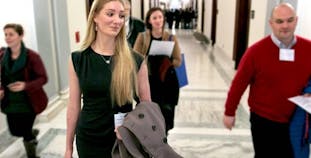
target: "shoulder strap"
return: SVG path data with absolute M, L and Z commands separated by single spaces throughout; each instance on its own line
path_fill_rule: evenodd
M 143 33 L 142 31 L 143 41 L 143 47 L 147 46 L 146 45 L 146 31 L 144 31 Z M 146 56 L 149 56 L 149 52 L 150 51 L 146 52 Z M 150 47 L 150 46 L 149 45 L 149 47 Z

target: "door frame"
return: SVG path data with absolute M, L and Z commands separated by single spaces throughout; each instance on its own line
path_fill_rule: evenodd
M 141 19 L 144 19 L 144 0 L 141 0 Z
M 204 15 L 205 13 L 205 0 L 202 0 L 202 12 L 201 17 L 202 15 L 201 26 L 201 32 L 205 32 L 204 31 L 205 19 L 204 21 L 205 17 Z
M 235 26 L 234 37 L 233 56 L 233 60 L 235 60 L 235 69 L 237 69 L 241 58 L 242 58 L 243 55 L 248 46 L 249 33 L 250 21 L 251 1 L 252 0 L 237 0 L 236 3 L 236 11 Z
M 213 0 L 212 3 L 212 15 L 211 30 L 211 37 L 212 45 L 214 45 L 216 41 L 216 37 L 217 23 L 217 18 L 218 10 L 217 5 L 218 7 L 218 2 L 217 0 Z
M 86 0 L 86 16 L 87 14 L 86 18 L 88 18 L 91 7 L 94 0 Z

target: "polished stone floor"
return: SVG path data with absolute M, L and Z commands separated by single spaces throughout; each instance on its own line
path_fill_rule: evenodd
M 223 127 L 222 118 L 227 91 L 234 73 L 234 64 L 229 53 L 224 52 L 216 46 L 213 48 L 200 43 L 194 38 L 192 30 L 176 30 L 175 32 L 178 37 L 182 51 L 185 55 L 189 84 L 181 89 L 179 103 L 176 109 L 175 124 L 175 128 L 169 132 L 168 143 L 181 155 L 186 158 L 249 158 L 253 157 L 253 151 L 249 127 L 248 112 L 244 95 L 237 113 L 236 127 L 231 131 L 227 130 Z M 65 148 L 66 116 L 66 107 L 58 112 L 56 117 L 46 121 L 39 121 L 35 126 L 40 129 L 38 152 L 40 153 L 41 158 L 62 158 Z M 22 145 L 22 140 L 10 137 L 8 133 L 6 137 L 1 139 L 0 146 L 0 158 L 24 158 L 25 154 Z M 76 151 L 73 156 L 77 158 Z M 66 103 L 66 99 L 64 99 L 64 104 Z

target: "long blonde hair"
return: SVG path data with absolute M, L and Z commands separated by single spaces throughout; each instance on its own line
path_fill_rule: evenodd
M 126 35 L 125 27 L 124 24 L 115 39 L 116 46 L 114 50 L 114 59 L 113 57 L 114 62 L 112 74 L 111 85 L 110 87 L 112 103 L 120 106 L 124 105 L 133 101 L 133 97 L 137 94 L 137 68 L 136 63 L 130 50 L 127 42 Z M 96 28 L 95 30 L 96 25 L 93 19 L 97 13 L 98 14 L 105 4 L 111 1 L 117 1 L 121 2 L 125 6 L 123 0 L 95 0 L 92 5 L 88 18 L 86 35 L 84 40 L 82 43 L 81 49 L 84 50 L 91 46 L 91 44 L 95 41 L 96 37 Z

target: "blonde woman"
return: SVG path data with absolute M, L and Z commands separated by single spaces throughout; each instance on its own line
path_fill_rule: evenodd
M 107 158 L 111 157 L 111 150 L 115 141 L 117 129 L 114 124 L 114 114 L 128 112 L 132 110 L 132 104 L 133 98 L 136 94 L 141 101 L 151 101 L 148 79 L 147 67 L 141 55 L 130 51 L 127 44 L 124 24 L 125 20 L 125 14 L 123 0 L 95 0 L 92 5 L 88 19 L 87 30 L 87 34 L 84 40 L 80 51 L 72 53 L 72 57 L 69 63 L 69 84 L 70 90 L 69 103 L 67 113 L 67 133 L 65 158 L 72 158 L 74 136 L 76 140 L 77 151 L 79 158 Z M 83 101 L 81 106 L 81 96 L 83 96 Z

